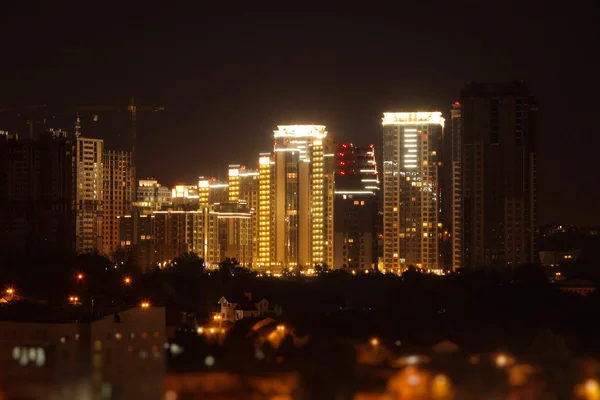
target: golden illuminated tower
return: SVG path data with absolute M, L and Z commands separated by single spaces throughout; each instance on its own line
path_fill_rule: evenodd
M 274 183 L 275 195 L 272 204 L 275 220 L 272 235 L 275 246 L 274 263 L 277 268 L 286 268 L 298 266 L 312 267 L 318 264 L 327 263 L 331 265 L 333 259 L 332 244 L 333 230 L 331 226 L 333 222 L 333 167 L 327 165 L 333 163 L 333 157 L 325 157 L 325 149 L 330 147 L 330 139 L 327 135 L 326 127 L 322 125 L 281 125 L 274 132 L 274 150 L 275 156 Z
M 441 221 L 441 194 L 440 177 L 444 120 L 440 112 L 402 112 L 398 113 L 383 113 L 383 172 L 384 196 L 384 268 L 400 270 L 410 265 L 420 268 L 438 271 L 442 266 L 439 244 L 442 230 Z
M 274 203 L 273 180 L 274 163 L 270 154 L 262 153 L 259 159 L 259 187 L 257 228 L 258 246 L 258 256 L 256 265 L 259 267 L 270 267 L 274 260 L 274 241 L 272 235 L 274 218 L 271 217 L 272 204 Z

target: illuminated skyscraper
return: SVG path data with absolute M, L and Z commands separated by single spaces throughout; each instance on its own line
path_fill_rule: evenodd
M 119 230 L 119 222 L 118 218 L 131 213 L 133 203 L 135 199 L 135 184 L 134 171 L 132 167 L 132 163 L 131 152 L 127 151 L 105 150 L 102 155 L 103 165 L 103 179 L 104 183 L 102 196 L 103 200 L 103 250 L 105 254 L 112 257 L 120 245 Z
M 537 261 L 536 236 L 536 164 L 537 104 L 525 82 L 511 83 L 475 83 L 467 85 L 461 94 L 461 101 L 453 109 L 453 129 L 456 122 L 457 130 L 453 137 L 459 155 L 461 179 L 455 179 L 455 192 L 461 195 L 462 204 L 455 206 L 455 224 L 462 227 L 460 240 L 455 243 L 454 253 L 461 256 L 455 259 L 455 267 L 479 267 L 491 265 L 512 266 Z
M 275 174 L 275 229 L 273 233 L 275 241 L 275 264 L 279 267 L 293 267 L 299 265 L 308 267 L 324 263 L 331 265 L 333 261 L 332 243 L 330 241 L 333 232 L 331 228 L 333 216 L 329 214 L 333 201 L 333 181 L 327 176 L 332 174 L 332 167 L 326 165 L 326 161 L 332 163 L 334 159 L 325 157 L 325 148 L 332 146 L 324 125 L 289 125 L 280 127 L 274 132 Z
M 244 166 L 236 165 L 230 165 L 228 174 L 229 178 L 229 202 L 233 203 L 237 202 L 241 206 L 245 205 L 251 215 L 249 232 L 251 251 L 247 265 L 255 267 L 258 259 L 258 248 L 259 244 L 258 235 L 258 215 L 259 193 L 259 170 L 249 169 Z
M 103 254 L 103 217 L 102 213 L 103 191 L 103 145 L 103 140 L 87 138 L 78 135 L 75 139 L 75 148 L 73 160 L 74 188 L 74 199 L 76 247 L 77 253 L 88 253 L 96 251 Z
M 258 208 L 257 212 L 258 216 L 258 230 L 257 234 L 258 240 L 258 250 L 257 267 L 270 267 L 275 259 L 275 242 L 273 234 L 275 227 L 275 219 L 272 215 L 275 194 L 274 187 L 274 162 L 270 153 L 262 153 L 259 159 L 259 193 Z
M 410 265 L 435 271 L 443 267 L 439 247 L 441 231 L 441 194 L 440 175 L 444 121 L 440 112 L 403 112 L 399 113 L 383 113 L 383 166 L 384 200 L 384 268 L 400 270 Z
M 261 155 L 259 162 L 259 206 L 258 210 L 259 266 L 279 269 L 300 266 L 311 267 L 317 264 L 333 265 L 333 159 L 332 144 L 323 125 L 291 125 L 279 127 L 274 132 L 274 156 Z

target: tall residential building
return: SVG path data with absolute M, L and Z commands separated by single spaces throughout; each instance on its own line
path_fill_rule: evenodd
M 103 179 L 104 183 L 102 196 L 103 200 L 103 252 L 112 258 L 120 245 L 119 232 L 119 222 L 118 218 L 131 213 L 133 203 L 136 196 L 134 170 L 132 166 L 132 161 L 131 152 L 127 151 L 107 150 L 105 149 L 102 156 L 103 168 Z
M 229 165 L 229 202 L 245 202 L 251 215 L 250 228 L 251 253 L 248 265 L 253 267 L 257 263 L 258 257 L 258 247 L 259 243 L 258 236 L 258 219 L 259 185 L 259 178 L 260 174 L 258 170 L 253 169 L 249 169 L 243 166 L 235 165 Z
M 274 157 L 262 156 L 259 163 L 259 265 L 279 269 L 297 266 L 312 266 L 325 263 L 329 265 L 333 265 L 333 160 L 330 140 L 324 125 L 290 125 L 280 126 L 274 132 Z
M 0 264 L 8 265 L 12 262 L 21 262 L 24 257 L 42 257 L 53 256 L 59 253 L 69 253 L 73 251 L 74 231 L 73 217 L 72 162 L 73 141 L 67 137 L 67 132 L 50 130 L 34 140 L 26 139 L 0 131 Z
M 332 260 L 328 259 L 330 253 L 328 247 L 332 245 L 326 241 L 329 228 L 326 216 L 329 197 L 328 182 L 325 177 L 325 142 L 329 140 L 325 126 L 307 125 L 295 125 L 293 126 L 279 126 L 275 134 L 275 176 L 276 199 L 275 207 L 276 227 L 276 261 L 278 265 L 287 266 L 303 265 L 308 266 L 324 263 L 332 264 Z
M 368 270 L 377 265 L 378 258 L 377 219 L 378 215 L 377 198 L 379 190 L 379 180 L 373 145 L 366 147 L 357 147 L 350 143 L 343 143 L 338 145 L 335 154 L 335 184 L 334 225 L 335 229 L 334 240 L 334 268 Z
M 420 268 L 437 271 L 442 268 L 439 242 L 441 235 L 441 193 L 440 176 L 444 119 L 440 112 L 401 112 L 397 113 L 385 113 L 382 119 L 383 125 L 384 239 L 384 268 L 396 271 L 401 270 L 411 265 Z
M 451 198 L 451 227 L 452 269 L 461 268 L 464 264 L 463 233 L 463 216 L 462 171 L 462 156 L 463 148 L 461 138 L 461 106 L 459 101 L 453 103 L 451 110 L 451 186 Z
M 258 217 L 258 230 L 257 234 L 258 240 L 258 256 L 256 264 L 257 267 L 270 267 L 275 259 L 275 245 L 274 236 L 275 224 L 274 209 L 275 197 L 274 178 L 275 164 L 274 157 L 269 153 L 261 153 L 259 159 L 259 192 L 258 209 L 257 213 Z
M 536 223 L 536 164 L 537 104 L 525 82 L 511 83 L 469 83 L 461 93 L 460 112 L 457 106 L 453 114 L 457 125 L 457 134 L 453 135 L 456 147 L 461 149 L 459 161 L 461 179 L 454 180 L 456 194 L 461 192 L 462 204 L 456 205 L 454 211 L 455 225 L 462 225 L 462 241 L 456 241 L 453 252 L 459 254 L 454 267 L 479 267 L 491 265 L 515 265 L 538 261 L 535 236 Z
M 75 245 L 77 253 L 103 252 L 103 212 L 102 208 L 103 194 L 103 167 L 102 163 L 103 145 L 103 140 L 76 136 L 75 141 L 73 161 L 74 201 L 75 221 Z

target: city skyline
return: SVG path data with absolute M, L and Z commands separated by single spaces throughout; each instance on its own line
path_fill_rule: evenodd
M 600 193 L 586 183 L 594 181 L 594 152 L 600 137 L 572 128 L 572 121 L 593 120 L 599 102 L 593 95 L 597 61 L 590 51 L 578 52 L 578 48 L 597 48 L 591 0 L 560 8 L 546 4 L 514 10 L 510 4 L 496 4 L 490 9 L 470 5 L 464 8 L 455 4 L 411 5 L 402 13 L 428 16 L 427 30 L 415 21 L 399 24 L 395 15 L 382 10 L 367 10 L 360 15 L 309 14 L 299 15 L 251 12 L 242 8 L 235 14 L 189 20 L 184 17 L 147 15 L 126 21 L 112 15 L 110 25 L 98 15 L 71 19 L 42 11 L 36 16 L 6 18 L 6 30 L 20 32 L 18 41 L 7 36 L 1 39 L 7 62 L 0 65 L 0 74 L 11 78 L 5 82 L 0 108 L 31 104 L 125 104 L 132 93 L 144 104 L 161 104 L 166 110 L 160 114 L 138 116 L 138 176 L 153 176 L 162 182 L 188 181 L 202 174 L 225 177 L 228 162 L 249 165 L 256 153 L 269 148 L 271 130 L 278 124 L 320 123 L 345 142 L 360 143 L 364 136 L 381 149 L 379 113 L 387 111 L 425 109 L 439 110 L 449 120 L 449 106 L 459 98 L 459 91 L 467 82 L 528 81 L 541 104 L 539 163 L 540 221 L 600 225 L 599 217 L 591 212 L 600 199 Z M 109 148 L 117 135 L 127 133 L 126 116 L 103 113 L 96 124 L 84 119 L 83 128 L 92 137 L 103 131 Z M 564 142 L 564 131 L 578 139 Z M 222 138 L 240 146 L 223 145 Z M 68 117 L 63 128 L 72 127 Z M 22 123 L 19 130 L 26 133 L 27 127 Z M 567 168 L 554 161 L 563 159 Z
M 595 131 L 599 102 L 597 2 L 487 2 L 428 0 L 384 7 L 374 4 L 281 12 L 244 2 L 229 4 L 227 11 L 133 4 L 34 2 L 1 6 L 0 73 L 0 398 L 181 399 L 427 399 L 547 398 L 600 399 L 600 328 L 589 323 L 600 316 L 600 224 L 597 155 L 600 137 Z

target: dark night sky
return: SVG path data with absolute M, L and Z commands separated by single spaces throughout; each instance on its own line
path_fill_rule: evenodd
M 437 109 L 449 116 L 449 107 L 467 81 L 527 80 L 541 105 L 541 128 L 539 134 L 539 199 L 540 221 L 600 225 L 600 191 L 598 183 L 598 94 L 599 16 L 595 0 L 582 0 L 549 5 L 541 1 L 499 2 L 495 6 L 481 5 L 488 2 L 426 2 L 375 11 L 363 9 L 353 15 L 338 15 L 331 12 L 285 14 L 251 12 L 238 9 L 235 15 L 202 13 L 183 9 L 179 15 L 145 6 L 132 18 L 130 10 L 92 10 L 84 17 L 57 15 L 69 11 L 46 7 L 37 8 L 35 16 L 6 16 L 18 10 L 0 10 L 0 108 L 24 104 L 125 104 L 132 93 L 139 103 L 164 106 L 166 111 L 156 114 L 140 113 L 138 135 L 139 177 L 153 176 L 169 186 L 179 181 L 195 182 L 199 175 L 224 175 L 228 163 L 252 164 L 260 151 L 272 150 L 271 132 L 278 123 L 324 123 L 337 140 L 381 144 L 381 112 L 389 110 Z M 102 115 L 99 121 L 83 131 L 110 140 L 127 129 L 123 116 Z M 6 115 L 0 114 L 0 129 L 6 128 Z

